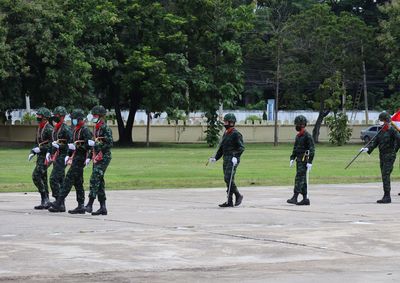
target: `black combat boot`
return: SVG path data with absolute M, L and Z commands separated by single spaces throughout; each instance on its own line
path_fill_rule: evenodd
M 100 207 L 96 212 L 92 212 L 92 215 L 107 215 L 107 211 L 105 201 L 103 200 L 104 201 L 100 201 Z
M 86 206 L 85 207 L 86 212 L 91 213 L 92 213 L 93 210 L 92 205 L 93 207 L 93 203 L 95 199 L 96 198 L 89 197 L 89 200 Z
M 224 203 L 220 204 L 219 203 L 219 207 L 233 207 L 233 197 L 231 194 L 228 198 L 228 201 Z
M 46 194 L 44 193 L 40 193 L 41 197 L 41 204 L 34 207 L 34 209 L 39 210 L 45 209 L 45 204 L 46 204 L 45 200 L 46 198 Z M 48 202 L 48 197 L 47 200 Z
M 391 201 L 390 192 L 384 192 L 384 195 L 382 199 L 381 200 L 377 200 L 377 203 L 381 203 L 383 204 L 387 203 L 391 203 Z
M 48 192 L 45 193 L 44 202 L 44 206 L 43 204 L 44 209 L 46 209 L 50 208 L 51 204 L 51 201 L 50 203 Z
M 310 201 L 307 197 L 307 195 L 303 195 L 303 200 L 299 202 L 296 203 L 296 205 L 310 205 Z
M 51 207 L 47 210 L 50 212 L 64 212 L 66 211 L 65 208 L 64 198 L 62 197 L 58 197 L 56 201 L 52 203 L 51 202 Z
M 235 206 L 239 206 L 242 202 L 243 198 L 243 194 L 242 196 L 238 191 L 235 195 L 236 200 L 235 202 Z
M 297 200 L 299 193 L 295 192 L 291 199 L 289 199 L 288 198 L 287 203 L 293 204 L 297 204 Z
M 73 214 L 85 214 L 86 210 L 85 206 L 83 205 L 85 204 L 78 204 L 78 205 L 75 209 L 71 210 L 68 210 L 68 213 Z

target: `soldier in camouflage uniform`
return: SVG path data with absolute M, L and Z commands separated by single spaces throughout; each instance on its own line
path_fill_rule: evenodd
M 377 203 L 391 203 L 391 198 L 390 193 L 391 189 L 390 176 L 393 170 L 393 165 L 395 161 L 397 148 L 400 141 L 400 133 L 396 130 L 390 125 L 391 119 L 390 114 L 384 112 L 379 115 L 380 124 L 382 125 L 382 129 L 377 135 L 370 145 L 361 149 L 361 151 L 371 154 L 376 147 L 379 147 L 380 168 L 382 177 L 384 194 L 383 198 L 377 201 Z
M 90 180 L 90 187 L 89 200 L 86 206 L 86 212 L 92 213 L 92 215 L 107 215 L 105 187 L 104 175 L 109 164 L 112 158 L 111 151 L 113 144 L 112 130 L 106 125 L 105 121 L 106 109 L 100 105 L 94 107 L 91 111 L 93 118 L 93 122 L 96 123 L 94 130 L 94 136 L 95 140 L 89 140 L 88 145 L 92 147 L 92 154 L 93 168 Z M 93 203 L 96 198 L 97 195 L 101 207 L 96 212 L 92 212 Z
M 63 205 L 65 199 L 71 190 L 72 186 L 75 186 L 76 194 L 78 205 L 75 209 L 67 211 L 71 214 L 84 214 L 86 211 L 84 205 L 85 196 L 83 184 L 84 180 L 83 179 L 84 167 L 90 163 L 90 148 L 88 144 L 88 140 L 92 140 L 93 136 L 90 130 L 85 125 L 85 115 L 83 110 L 79 109 L 75 109 L 71 114 L 72 124 L 74 126 L 73 137 L 73 143 L 68 144 L 69 151 L 67 156 L 65 158 L 65 163 L 66 165 L 70 164 L 71 166 L 66 175 L 58 198 L 56 202 L 52 204 L 52 208 L 48 208 L 50 212 L 63 212 L 62 203 Z
M 53 114 L 53 121 L 56 123 L 53 130 L 52 135 L 52 146 L 46 155 L 46 162 L 49 164 L 53 164 L 53 168 L 52 172 L 50 176 L 50 185 L 52 192 L 53 197 L 57 200 L 59 196 L 61 188 L 63 184 L 65 175 L 65 158 L 67 155 L 68 149 L 68 145 L 72 140 L 72 132 L 69 126 L 64 123 L 65 116 L 68 114 L 65 108 L 61 106 L 59 106 L 54 109 Z M 65 211 L 65 207 L 63 202 L 62 206 L 62 210 Z
M 224 126 L 226 130 L 224 134 L 220 143 L 219 148 L 215 156 L 210 158 L 209 161 L 210 163 L 214 163 L 222 157 L 223 157 L 223 164 L 224 180 L 227 186 L 228 199 L 225 203 L 218 205 L 221 207 L 233 207 L 233 194 L 235 194 L 235 206 L 239 206 L 243 199 L 243 195 L 240 194 L 238 189 L 234 181 L 234 177 L 238 166 L 240 162 L 240 158 L 245 149 L 241 133 L 234 128 L 236 122 L 236 118 L 234 114 L 229 113 L 224 116 Z M 229 191 L 229 188 L 230 181 L 231 181 L 231 187 Z M 231 180 L 232 175 L 232 182 Z
M 310 171 L 312 167 L 312 164 L 315 152 L 314 142 L 312 136 L 307 132 L 305 128 L 307 124 L 307 119 L 302 115 L 300 115 L 295 118 L 295 128 L 298 133 L 296 137 L 294 146 L 292 154 L 290 157 L 290 167 L 292 167 L 296 159 L 297 170 L 295 179 L 294 194 L 292 198 L 287 200 L 288 203 L 299 205 L 310 205 L 310 201 L 307 195 L 308 186 L 307 181 L 307 171 Z M 299 202 L 297 200 L 299 194 L 303 195 L 303 200 Z
M 50 116 L 51 118 L 51 113 L 49 109 L 43 107 L 38 109 L 37 114 L 37 120 L 39 123 L 37 130 L 36 139 L 36 145 L 31 151 L 28 158 L 29 162 L 35 155 L 37 155 L 37 159 L 35 168 L 32 174 L 33 182 L 38 189 L 41 196 L 41 204 L 33 208 L 37 209 L 47 209 L 50 205 L 49 198 L 49 194 L 47 180 L 47 169 L 48 167 L 45 163 L 45 157 L 48 150 L 51 146 L 52 136 L 51 136 L 53 128 L 49 122 Z

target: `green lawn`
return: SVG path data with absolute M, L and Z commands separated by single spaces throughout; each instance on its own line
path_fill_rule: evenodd
M 137 189 L 160 188 L 211 187 L 224 187 L 221 160 L 214 165 L 206 167 L 205 163 L 214 150 L 204 145 L 165 145 L 156 147 L 146 148 L 141 147 L 133 148 L 114 148 L 112 161 L 106 174 L 106 183 L 107 189 Z M 377 151 L 370 157 L 365 153 L 348 170 L 344 170 L 345 166 L 358 151 L 361 145 L 350 145 L 342 147 L 336 147 L 328 145 L 318 145 L 310 179 L 310 183 L 342 183 L 373 182 L 380 181 L 380 176 Z M 292 145 L 281 145 L 276 148 L 269 144 L 247 144 L 237 175 L 238 186 L 287 185 L 293 184 L 295 169 L 288 168 Z M 0 151 L 0 192 L 21 191 L 36 191 L 31 179 L 31 173 L 34 167 L 35 158 L 31 163 L 26 160 L 30 148 L 18 149 L 11 149 L 2 147 Z M 400 181 L 399 166 L 397 162 L 391 179 Z M 90 174 L 90 170 L 85 170 L 85 188 L 87 188 Z

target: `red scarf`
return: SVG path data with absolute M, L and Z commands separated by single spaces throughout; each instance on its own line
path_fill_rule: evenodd
M 39 124 L 39 128 L 42 129 L 46 126 L 47 122 L 48 121 L 41 121 Z
M 305 132 L 305 128 L 303 128 L 298 132 L 297 136 L 300 137 L 304 135 L 306 131 Z
M 105 121 L 101 120 L 96 124 L 95 128 L 96 128 L 97 131 L 104 123 L 104 122 Z
M 75 127 L 75 131 L 77 131 L 84 125 L 84 121 L 80 121 Z
M 389 127 L 389 123 L 385 123 L 382 129 L 383 133 L 384 132 L 388 131 Z
M 58 131 L 63 123 L 61 120 L 60 122 L 55 124 L 55 129 Z
M 225 133 L 227 134 L 225 135 L 229 135 L 233 132 L 234 128 L 235 127 L 231 127 L 227 129 Z

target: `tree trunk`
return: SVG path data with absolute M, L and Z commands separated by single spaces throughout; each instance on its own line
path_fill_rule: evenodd
M 114 100 L 114 107 L 116 114 L 119 135 L 119 139 L 118 143 L 121 145 L 132 145 L 133 143 L 132 135 L 134 120 L 136 113 L 140 104 L 141 98 L 140 94 L 138 92 L 134 92 L 131 96 L 129 110 L 129 114 L 128 119 L 126 125 L 124 125 L 122 117 L 121 112 L 119 101 L 119 91 L 117 91 L 113 94 Z
M 278 146 L 278 117 L 279 101 L 279 97 L 280 77 L 280 41 L 278 44 L 277 56 L 277 60 L 276 79 L 276 86 L 275 99 L 274 118 L 275 122 L 274 120 L 274 146 Z
M 147 114 L 147 119 L 146 134 L 146 146 L 149 147 L 150 143 L 150 126 L 151 114 L 150 112 L 146 112 Z
M 324 102 L 321 98 L 320 107 L 320 109 L 319 114 L 317 120 L 313 129 L 313 138 L 315 143 L 319 143 L 319 140 L 320 128 L 324 119 L 330 112 L 330 110 L 324 110 Z

